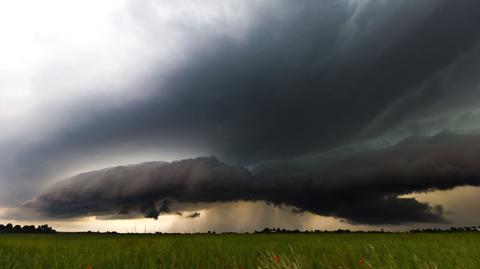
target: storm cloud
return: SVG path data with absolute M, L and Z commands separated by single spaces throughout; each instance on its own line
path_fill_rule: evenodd
M 412 198 L 401 198 L 406 194 L 450 189 L 460 186 L 480 186 L 480 135 L 441 134 L 430 138 L 411 138 L 389 148 L 367 152 L 335 154 L 288 161 L 277 161 L 259 165 L 250 170 L 225 164 L 213 157 L 190 159 L 168 163 L 156 162 L 110 168 L 81 174 L 54 184 L 48 191 L 23 205 L 49 217 L 73 217 L 95 215 L 118 215 L 140 212 L 146 216 L 156 218 L 160 214 L 201 208 L 211 203 L 242 201 L 264 201 L 278 205 L 292 206 L 295 211 L 308 211 L 316 214 L 341 218 L 353 223 L 372 224 L 394 224 L 430 222 L 447 222 L 442 207 L 419 202 Z M 188 215 L 193 218 L 200 215 Z
M 152 0 L 143 5 L 128 0 L 108 21 L 113 25 L 112 36 L 125 43 L 107 42 L 97 49 L 108 54 L 86 53 L 86 61 L 75 59 L 68 64 L 50 63 L 28 83 L 43 103 L 30 105 L 33 114 L 23 121 L 9 115 L 13 113 L 0 107 L 0 122 L 5 126 L 6 134 L 0 134 L 0 205 L 12 207 L 30 199 L 22 207 L 33 209 L 46 216 L 66 218 L 93 215 L 127 215 L 133 212 L 154 219 L 161 213 L 193 212 L 207 204 L 237 201 L 259 201 L 290 206 L 297 210 L 369 224 L 447 221 L 441 206 L 425 204 L 401 195 L 477 184 L 479 116 L 480 21 L 480 2 L 475 0 L 386 0 L 219 1 L 210 0 L 198 5 L 185 0 L 171 5 L 166 1 Z M 218 156 L 170 162 L 152 162 L 95 170 L 101 167 L 156 160 L 176 160 L 198 156 Z M 0 74 L 0 86 L 18 89 L 15 78 L 3 81 Z M 41 190 L 60 178 L 90 170 L 57 183 L 40 195 Z M 62 92 L 76 92 L 70 98 Z
M 426 1 L 430 4 L 419 4 L 415 1 L 402 1 L 401 5 L 387 1 L 382 4 L 371 1 L 353 6 L 339 0 L 323 0 L 294 3 L 283 2 L 278 9 L 268 10 L 240 43 L 227 36 L 214 36 L 198 46 L 185 64 L 157 81 L 154 76 L 140 86 L 154 91 L 148 98 L 114 110 L 97 112 L 91 120 L 76 122 L 51 143 L 41 146 L 25 159 L 35 158 L 37 154 L 60 154 L 69 150 L 81 151 L 85 145 L 105 147 L 110 144 L 117 145 L 126 141 L 136 141 L 140 138 L 160 146 L 200 148 L 236 163 L 249 164 L 270 159 L 299 156 L 329 150 L 342 144 L 376 137 L 399 124 L 417 109 L 422 109 L 436 103 L 442 92 L 420 93 L 421 99 L 415 98 L 412 104 L 403 104 L 410 109 L 397 112 L 386 120 L 371 124 L 394 103 L 408 95 L 425 80 L 447 67 L 466 51 L 470 51 L 479 40 L 480 32 L 478 28 L 480 4 L 476 1 Z M 399 20 L 381 17 L 383 11 L 397 14 Z M 350 31 L 359 36 L 358 40 L 347 40 Z M 347 42 L 352 42 L 348 48 L 341 49 Z M 410 18 L 398 22 L 402 16 Z M 292 10 L 284 16 L 285 10 Z

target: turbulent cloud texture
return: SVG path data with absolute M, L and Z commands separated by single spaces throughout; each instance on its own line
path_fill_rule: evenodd
M 447 221 L 441 209 L 401 195 L 478 184 L 478 134 L 480 130 L 479 90 L 480 44 L 480 0 L 356 0 L 242 1 L 238 0 L 178 1 L 149 0 L 141 4 L 128 0 L 106 2 L 97 8 L 90 22 L 75 21 L 71 9 L 63 20 L 74 28 L 54 28 L 62 22 L 48 23 L 41 27 L 60 31 L 24 40 L 34 54 L 52 56 L 24 62 L 11 61 L 13 67 L 0 72 L 0 108 L 0 121 L 6 132 L 0 134 L 0 206 L 12 207 L 30 199 L 22 206 L 52 217 L 70 217 L 92 215 L 127 215 L 133 212 L 154 218 L 163 213 L 182 211 L 194 212 L 207 204 L 237 201 L 261 201 L 292 206 L 297 210 L 346 219 L 351 222 L 367 224 Z M 34 27 L 11 15 L 7 20 L 18 23 L 20 32 Z M 60 178 L 91 170 L 57 183 L 39 196 L 40 190 Z M 171 162 L 142 162 L 154 160 L 178 160 L 197 156 L 219 156 Z M 129 163 L 140 164 L 95 170 L 99 168 Z M 78 4 L 84 12 L 91 10 L 88 5 Z M 8 32 L 14 41 L 21 35 Z M 69 41 L 63 47 L 60 41 L 67 37 Z M 25 100 L 21 106 L 11 100 Z
M 244 168 L 227 165 L 212 157 L 183 160 L 170 163 L 156 162 L 110 168 L 81 174 L 55 184 L 43 194 L 23 205 L 51 217 L 73 217 L 91 215 L 114 215 L 141 212 L 147 217 L 156 218 L 160 214 L 202 207 L 194 204 L 240 201 L 264 201 L 280 205 L 289 205 L 300 211 L 309 211 L 316 214 L 339 217 L 355 223 L 376 224 L 397 224 L 415 222 L 445 222 L 442 207 L 421 203 L 412 198 L 400 198 L 399 196 L 415 192 L 427 192 L 435 189 L 444 190 L 467 185 L 480 185 L 480 164 L 478 157 L 480 153 L 480 135 L 467 135 L 442 134 L 431 138 L 411 138 L 392 147 L 373 151 L 327 156 L 284 162 L 277 161 L 260 165 L 249 171 Z M 187 217 L 199 217 L 195 214 Z

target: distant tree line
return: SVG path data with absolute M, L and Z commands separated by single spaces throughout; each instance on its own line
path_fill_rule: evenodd
M 410 230 L 410 233 L 434 233 L 451 232 L 449 233 L 456 232 L 480 232 L 480 226 L 476 227 L 474 226 L 471 226 L 467 227 L 452 227 L 448 229 L 429 228 L 421 229 L 416 229 Z
M 352 231 L 348 229 L 328 230 L 307 230 L 301 231 L 297 229 L 292 230 L 286 229 L 281 229 L 277 227 L 278 228 L 263 228 L 265 229 L 259 231 L 255 230 L 255 233 L 384 233 L 383 229 L 375 231 Z
M 118 232 L 114 231 L 110 231 L 102 232 L 98 231 L 94 232 L 89 230 L 89 231 L 85 233 L 92 234 L 92 233 L 99 234 L 118 234 Z
M 327 230 L 311 230 L 301 231 L 297 229 L 293 230 L 284 229 L 276 228 L 265 228 L 260 231 L 255 231 L 255 233 L 387 233 L 383 229 L 371 231 L 352 231 L 348 229 L 340 229 L 331 231 Z M 408 232 L 412 233 L 439 233 L 468 232 L 480 232 L 480 226 L 476 227 L 477 226 L 471 226 L 467 227 L 453 227 L 445 229 L 433 228 L 417 229 L 413 229 Z
M 33 225 L 26 225 L 22 226 L 18 225 L 14 225 L 10 223 L 6 225 L 0 224 L 0 233 L 55 233 L 56 231 L 51 227 L 46 224 L 44 225 L 40 225 L 36 227 Z

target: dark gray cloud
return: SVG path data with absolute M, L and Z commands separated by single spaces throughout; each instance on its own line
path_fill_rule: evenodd
M 459 131 L 472 128 L 478 120 L 478 69 L 480 65 L 480 2 L 476 0 L 374 1 L 305 0 L 301 1 L 278 1 L 270 5 L 252 5 L 251 20 L 246 33 L 219 33 L 206 28 L 181 23 L 174 28 L 185 34 L 185 42 L 192 44 L 177 64 L 165 71 L 162 64 L 138 67 L 142 76 L 135 79 L 138 84 L 121 86 L 147 94 L 146 98 L 136 97 L 121 105 L 102 106 L 111 102 L 109 94 L 87 98 L 66 108 L 68 121 L 59 125 L 38 143 L 9 142 L 0 145 L 0 183 L 5 191 L 0 191 L 1 205 L 27 200 L 46 184 L 89 160 L 100 163 L 119 155 L 156 150 L 214 155 L 233 165 L 253 167 L 251 171 L 209 159 L 190 160 L 172 163 L 153 163 L 107 169 L 80 175 L 59 183 L 27 204 L 51 216 L 69 217 L 96 214 L 124 214 L 134 211 L 151 217 L 185 208 L 186 204 L 261 200 L 277 204 L 283 203 L 318 214 L 338 217 L 361 223 L 444 222 L 442 210 L 399 195 L 434 189 L 447 189 L 463 185 L 476 185 L 475 156 L 475 135 L 443 135 L 408 140 L 391 145 L 413 134 L 433 135 L 445 129 Z M 157 27 L 154 12 L 145 13 L 136 5 L 131 21 L 142 15 L 138 27 L 154 47 L 162 33 Z M 388 145 L 374 152 L 361 147 L 366 143 Z M 358 147 L 354 152 L 343 152 L 339 149 L 353 145 Z M 197 165 L 201 171 L 197 182 L 190 181 L 197 176 Z
M 213 158 L 199 158 L 168 163 L 162 162 L 154 162 L 135 165 L 115 167 L 81 174 L 55 184 L 44 194 L 25 204 L 26 208 L 36 208 L 47 215 L 63 217 L 73 217 L 92 214 L 127 214 L 132 211 L 141 212 L 147 217 L 155 218 L 161 213 L 172 213 L 178 211 L 174 206 L 174 202 L 184 203 L 229 201 L 246 199 L 245 194 L 250 187 L 254 185 L 253 178 L 249 172 L 243 168 L 226 165 Z
M 186 55 L 186 60 L 166 75 L 161 66 L 151 67 L 142 83 L 130 87 L 150 92 L 148 98 L 134 100 L 127 105 L 102 111 L 100 104 L 109 100 L 91 100 L 90 104 L 80 103 L 77 115 L 73 114 L 70 121 L 48 141 L 22 151 L 15 159 L 20 171 L 6 175 L 11 178 L 25 178 L 28 184 L 31 179 L 48 179 L 55 175 L 55 169 L 48 164 L 63 161 L 66 166 L 110 149 L 127 145 L 137 149 L 156 147 L 160 150 L 193 150 L 215 155 L 232 163 L 245 165 L 267 160 L 293 157 L 325 151 L 350 143 L 377 138 L 405 122 L 425 115 L 417 112 L 426 111 L 448 95 L 434 85 L 418 90 L 423 83 L 455 63 L 458 57 L 471 51 L 470 58 L 479 59 L 478 50 L 471 50 L 479 42 L 480 2 L 473 0 L 441 1 L 367 1 L 307 0 L 298 2 L 279 1 L 275 8 L 258 8 L 253 14 L 252 26 L 240 41 L 228 35 L 209 34 L 193 26 L 180 25 L 181 30 L 201 41 Z M 474 93 L 474 72 L 465 72 L 471 76 L 460 80 L 469 81 L 458 94 L 467 98 Z M 154 28 L 150 18 L 146 27 Z
M 419 202 L 412 198 L 401 198 L 406 194 L 451 189 L 458 186 L 480 186 L 480 135 L 441 134 L 433 137 L 410 138 L 394 146 L 379 150 L 333 154 L 286 161 L 276 161 L 258 165 L 250 170 L 225 164 L 214 158 L 201 158 L 178 161 L 170 163 L 156 162 L 110 168 L 81 174 L 59 182 L 24 206 L 50 217 L 74 217 L 90 215 L 119 215 L 140 212 L 146 216 L 155 218 L 160 214 L 205 207 L 205 203 L 241 201 L 264 201 L 278 205 L 292 206 L 300 211 L 307 211 L 321 215 L 343 218 L 354 223 L 377 224 L 397 224 L 417 222 L 446 222 L 442 207 Z
M 201 214 L 198 212 L 194 212 L 189 214 L 185 217 L 188 218 L 196 218 L 200 217 Z
M 199 146 L 231 162 L 242 164 L 249 164 L 270 159 L 293 157 L 328 150 L 345 143 L 376 137 L 399 124 L 417 107 L 429 106 L 441 97 L 433 93 L 423 98 L 411 108 L 363 132 L 365 128 L 396 101 L 409 94 L 412 87 L 421 83 L 452 63 L 459 55 L 469 50 L 479 41 L 480 31 L 475 25 L 480 22 L 479 3 L 475 1 L 436 1 L 430 13 L 415 10 L 418 1 L 403 1 L 403 5 L 396 6 L 397 19 L 383 21 L 377 32 L 347 52 L 346 55 L 363 54 L 365 49 L 370 58 L 350 59 L 338 51 L 339 34 L 358 11 L 333 0 L 325 0 L 286 4 L 284 8 L 292 10 L 285 19 L 267 12 L 242 43 L 221 37 L 212 38 L 207 47 L 200 47 L 186 65 L 168 76 L 162 87 L 158 87 L 158 95 L 134 105 L 100 115 L 84 126 L 77 126 L 57 140 L 62 147 L 80 141 L 79 145 L 112 141 L 123 141 L 158 134 L 157 144 L 166 144 Z M 360 28 L 368 26 L 368 17 L 379 15 L 389 5 L 377 7 L 371 2 L 356 19 Z M 415 24 L 400 18 L 411 17 Z

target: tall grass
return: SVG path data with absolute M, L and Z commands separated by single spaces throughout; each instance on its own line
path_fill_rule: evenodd
M 0 234 L 0 269 L 10 268 L 74 268 L 85 269 L 90 266 L 94 269 L 123 268 L 184 268 L 188 269 L 227 268 L 245 269 L 282 268 L 333 268 L 338 269 L 355 268 L 423 268 L 427 269 L 440 268 L 480 268 L 480 233 L 447 233 L 443 234 L 265 234 L 243 235 L 94 235 L 63 234 L 49 235 L 19 234 Z

